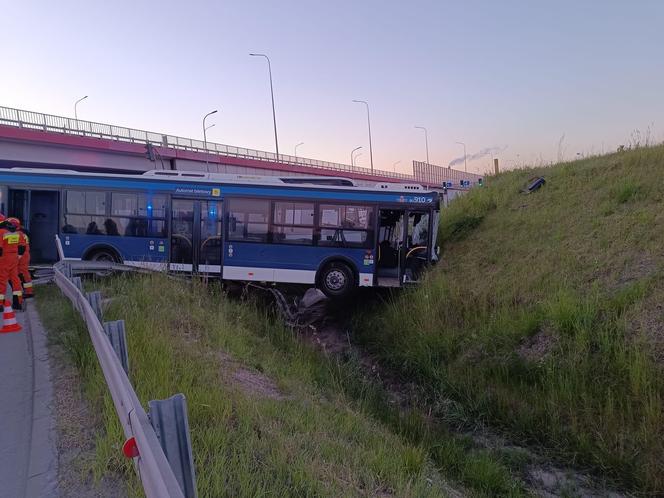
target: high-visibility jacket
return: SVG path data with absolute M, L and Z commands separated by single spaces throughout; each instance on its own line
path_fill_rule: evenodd
M 11 226 L 4 229 L 1 237 L 0 246 L 0 286 L 3 297 L 8 283 L 11 284 L 13 297 L 15 296 L 22 301 L 22 288 L 18 273 L 20 234 Z
M 3 247 L 4 235 L 8 232 L 7 229 L 0 225 L 0 306 L 4 304 L 5 293 L 7 289 L 7 281 L 5 277 L 3 267 L 4 269 Z
M 33 286 L 29 270 L 30 258 L 30 244 L 29 237 L 22 228 L 18 230 L 20 236 L 19 241 L 19 252 L 18 275 L 23 285 L 23 289 L 26 296 L 31 296 L 33 292 Z

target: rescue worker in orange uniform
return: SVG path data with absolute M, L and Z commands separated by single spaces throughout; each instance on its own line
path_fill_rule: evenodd
M 5 294 L 7 290 L 7 282 L 4 273 L 2 269 L 4 265 L 4 260 L 2 254 L 2 243 L 4 239 L 4 234 L 7 233 L 7 229 L 5 227 L 6 217 L 0 212 L 0 308 L 4 305 Z
M 4 228 L 0 245 L 0 287 L 2 287 L 3 301 L 8 282 L 11 286 L 12 290 L 12 301 L 14 309 L 22 309 L 22 293 L 20 280 L 18 276 L 19 248 L 20 235 L 16 231 L 16 227 L 3 217 L 3 221 L 0 222 L 0 228 Z
M 10 217 L 6 220 L 11 224 L 15 225 L 19 234 L 19 254 L 18 275 L 22 284 L 23 292 L 23 298 L 26 299 L 34 296 L 33 286 L 31 276 L 29 271 L 30 257 L 30 246 L 29 237 L 19 219 L 15 217 Z

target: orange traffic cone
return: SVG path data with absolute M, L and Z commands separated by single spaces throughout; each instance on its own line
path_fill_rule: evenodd
M 0 333 L 4 333 L 17 332 L 22 330 L 21 325 L 17 322 L 15 313 L 13 309 L 11 300 L 5 299 L 4 303 L 3 318 L 3 326 L 1 330 L 0 328 Z

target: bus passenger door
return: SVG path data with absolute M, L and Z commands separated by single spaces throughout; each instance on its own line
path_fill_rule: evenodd
M 18 217 L 30 234 L 31 256 L 31 264 L 53 263 L 59 259 L 53 237 L 58 233 L 59 217 L 59 200 L 60 196 L 58 191 L 18 190 L 10 190 L 8 214 Z
M 187 199 L 173 199 L 171 206 L 171 236 L 169 269 L 174 271 L 185 272 L 194 272 L 194 267 L 195 253 L 198 249 L 195 238 L 198 226 L 197 219 L 197 205 L 198 201 Z
M 198 247 L 199 247 L 197 264 L 199 273 L 214 274 L 221 275 L 222 241 L 222 205 L 221 201 L 200 201 L 200 225 Z
M 406 220 L 406 239 L 405 244 L 402 283 L 419 281 L 422 274 L 429 261 L 430 255 L 432 225 L 431 212 L 426 210 L 408 210 Z
M 220 274 L 221 270 L 222 235 L 222 216 L 221 201 L 215 201 L 184 199 L 173 199 L 171 207 L 171 225 L 170 270 L 182 272 Z
M 405 230 L 404 231 L 405 210 L 401 209 L 379 209 L 378 232 L 378 246 L 376 252 L 378 258 L 376 267 L 377 285 L 381 287 L 400 287 L 403 280 L 404 256 Z
M 378 240 L 377 285 L 384 287 L 399 287 L 406 283 L 418 281 L 430 258 L 430 238 L 432 230 L 432 222 L 429 210 L 380 209 Z

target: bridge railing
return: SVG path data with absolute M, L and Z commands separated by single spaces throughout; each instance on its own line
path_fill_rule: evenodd
M 282 154 L 277 157 L 275 153 L 228 145 L 194 139 L 101 123 L 71 118 L 0 106 L 0 125 L 5 125 L 73 135 L 88 136 L 134 143 L 150 143 L 155 146 L 207 153 L 218 155 L 274 162 L 298 166 L 368 175 L 372 175 L 371 169 L 356 166 Z M 373 174 L 383 177 L 398 179 L 411 182 L 416 180 L 413 175 L 376 169 Z

